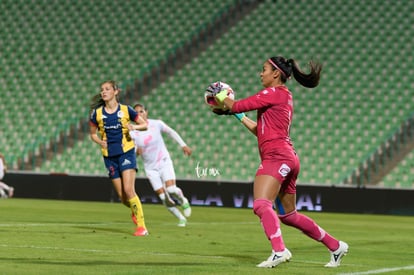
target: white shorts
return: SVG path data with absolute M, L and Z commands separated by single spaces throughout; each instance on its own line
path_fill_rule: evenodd
M 163 161 L 162 162 L 158 168 L 159 169 L 145 169 L 145 171 L 146 175 L 150 182 L 154 191 L 155 191 L 164 187 L 164 183 L 169 180 L 175 180 L 176 178 L 174 168 L 171 159 L 167 159 Z

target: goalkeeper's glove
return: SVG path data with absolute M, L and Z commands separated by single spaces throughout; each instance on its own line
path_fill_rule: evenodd
M 213 112 L 218 115 L 233 115 L 235 114 L 228 109 L 226 110 L 218 109 L 212 109 L 212 113 Z
M 211 83 L 213 84 L 210 84 L 208 88 L 206 89 L 206 93 L 207 92 L 213 96 L 214 96 L 220 92 L 222 88 L 222 87 L 221 83 L 220 85 L 215 85 L 215 83 Z
M 219 93 L 215 94 L 215 98 L 221 103 L 225 100 L 224 99 L 228 97 L 228 90 L 221 90 Z
M 243 113 L 235 113 L 233 114 L 241 123 L 243 119 L 245 117 L 246 117 L 245 113 L 241 112 Z
M 232 115 L 236 118 L 241 122 L 242 122 L 243 118 L 246 117 L 245 113 L 241 112 L 243 113 L 234 113 L 229 110 L 215 109 L 212 110 L 215 114 L 220 115 Z

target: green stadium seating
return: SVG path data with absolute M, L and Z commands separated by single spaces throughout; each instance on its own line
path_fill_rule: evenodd
M 413 110 L 413 62 L 411 46 L 414 38 L 410 13 L 414 4 L 409 0 L 378 4 L 367 1 L 299 1 L 291 0 L 282 2 L 265 1 L 196 58 L 140 100 L 149 108 L 151 117 L 162 119 L 178 131 L 194 150 L 194 155 L 189 159 L 183 156 L 178 146 L 166 138 L 179 178 L 195 178 L 194 169 L 198 162 L 204 166 L 217 166 L 222 172 L 219 177 L 208 176 L 207 179 L 252 180 L 259 161 L 254 137 L 233 118 L 213 116 L 203 104 L 203 91 L 208 84 L 217 80 L 228 82 L 236 91 L 236 98 L 242 98 L 261 89 L 258 76 L 264 60 L 273 55 L 295 57 L 303 67 L 310 58 L 317 58 L 325 64 L 320 86 L 312 90 L 304 89 L 293 81 L 288 83 L 295 97 L 295 119 L 292 126 L 292 138 L 302 161 L 299 183 L 338 184 L 360 163 L 397 129 L 399 125 Z M 207 22 L 213 14 L 234 1 L 212 1 L 200 4 L 178 1 L 177 5 L 160 9 L 154 2 L 147 1 L 125 5 L 107 0 L 91 4 L 87 1 L 75 1 L 69 5 L 44 1 L 25 3 L 8 0 L 0 3 L 0 8 L 7 8 L 9 12 L 3 14 L 5 28 L 1 28 L 0 33 L 9 43 L 5 48 L 0 62 L 6 73 L 1 80 L 9 102 L 1 102 L 0 107 L 9 114 L 17 114 L 23 105 L 26 111 L 34 101 L 37 108 L 32 108 L 34 123 L 25 129 L 45 138 L 52 137 L 68 115 L 70 119 L 86 117 L 89 98 L 97 92 L 99 83 L 106 79 L 127 80 L 137 78 L 141 70 L 159 58 L 163 58 L 171 47 L 184 40 L 200 25 L 199 18 Z M 86 138 L 55 160 L 45 162 L 39 171 L 62 170 L 73 173 L 105 173 L 99 154 L 99 149 Z M 399 168 L 384 179 L 381 186 L 412 187 L 412 179 L 404 166 L 414 167 L 413 157 L 408 157 Z M 5 154 L 22 155 L 22 150 L 11 144 L 10 140 L 24 143 L 26 135 L 16 129 L 9 130 L 19 134 L 2 139 L 8 144 Z M 18 125 L 22 118 L 6 114 L 4 125 Z M 105 14 L 117 14 L 110 24 L 105 19 Z M 77 23 L 69 19 L 79 14 L 83 15 Z M 85 158 L 91 162 L 81 167 L 74 163 L 84 163 Z M 23 12 L 34 14 L 41 16 L 22 16 Z M 30 25 L 42 31 L 34 34 Z M 226 146 L 218 148 L 224 138 Z M 10 18 L 10 10 L 16 15 Z M 21 18 L 31 17 L 27 22 Z M 395 177 L 402 180 L 397 184 Z M 149 32 L 148 25 L 153 26 Z
M 179 42 L 189 40 L 189 34 L 200 22 L 200 17 L 207 22 L 210 15 L 223 9 L 234 1 L 209 1 L 208 5 L 193 4 L 183 0 L 177 1 L 178 7 L 171 11 L 171 5 L 159 5 L 154 2 L 142 1 L 119 3 L 107 0 L 94 3 L 87 1 L 20 1 L 6 0 L 1 2 L 2 26 L 1 30 L 2 40 L 7 42 L 2 49 L 1 58 L 3 73 L 1 77 L 4 91 L 11 94 L 7 98 L 13 98 L 17 104 L 3 101 L 0 106 L 6 114 L 15 114 L 16 106 L 29 106 L 36 101 L 36 107 L 31 114 L 32 123 L 27 123 L 26 129 L 20 129 L 12 126 L 19 124 L 22 118 L 10 115 L 9 126 L 11 131 L 18 131 L 17 140 L 6 140 L 3 152 L 9 160 L 13 160 L 9 167 L 16 167 L 18 158 L 27 157 L 18 147 L 25 143 L 24 131 L 37 132 L 37 125 L 42 123 L 44 113 L 51 113 L 55 115 L 46 117 L 52 125 L 64 124 L 76 117 L 80 119 L 86 117 L 89 98 L 98 90 L 98 84 L 107 79 L 124 80 L 138 78 L 141 70 L 158 59 L 164 57 L 168 49 Z M 42 127 L 38 135 L 47 139 L 54 139 L 55 130 Z M 183 16 L 180 10 L 192 15 L 191 17 Z M 56 114 L 63 114 L 59 118 Z

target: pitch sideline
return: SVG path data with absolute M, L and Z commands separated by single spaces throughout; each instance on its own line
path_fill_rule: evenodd
M 406 266 L 391 268 L 387 268 L 372 270 L 370 270 L 362 272 L 344 273 L 340 273 L 336 275 L 361 275 L 378 274 L 390 272 L 406 270 L 414 270 L 414 265 L 410 266 Z
M 0 247 L 7 248 L 14 248 L 29 249 L 50 250 L 74 251 L 79 252 L 87 252 L 108 254 L 112 254 L 115 252 L 112 250 L 106 250 L 88 249 L 66 248 L 59 247 L 43 246 L 21 245 L 14 245 L 0 244 Z M 159 253 L 140 251 L 140 254 L 154 255 L 159 256 L 177 256 L 177 254 L 171 253 Z M 199 257 L 206 258 L 214 258 L 212 259 L 221 258 L 227 258 L 223 256 L 215 256 L 190 254 L 185 256 L 197 258 Z M 116 253 L 121 254 L 130 254 L 134 252 L 129 251 L 116 251 Z

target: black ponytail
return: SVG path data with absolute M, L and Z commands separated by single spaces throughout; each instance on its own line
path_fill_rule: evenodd
M 310 71 L 308 74 L 304 73 L 300 68 L 296 61 L 293 59 L 289 59 L 289 61 L 292 65 L 292 73 L 297 82 L 298 82 L 303 86 L 309 88 L 313 88 L 319 85 L 320 75 L 322 69 L 322 65 L 319 63 L 311 60 L 309 63 Z
M 312 88 L 316 87 L 319 83 L 320 73 L 322 69 L 322 65 L 320 63 L 312 61 L 309 62 L 310 72 L 307 74 L 302 71 L 297 62 L 293 59 L 287 59 L 280 56 L 270 58 L 271 63 L 275 69 L 279 69 L 282 72 L 281 77 L 282 82 L 284 83 L 290 78 L 292 74 L 296 81 L 300 83 L 303 87 Z

